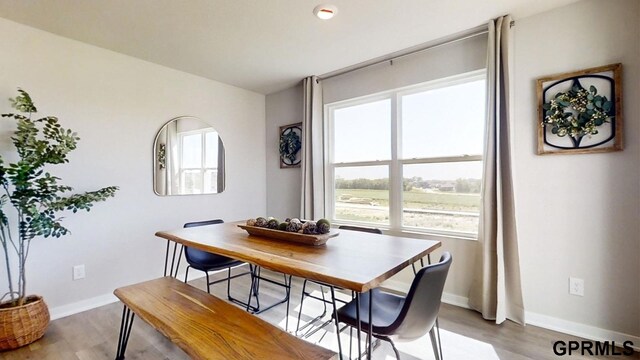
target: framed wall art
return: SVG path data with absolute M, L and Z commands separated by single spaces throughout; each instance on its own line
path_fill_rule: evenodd
M 301 166 L 302 133 L 302 123 L 297 123 L 279 127 L 279 131 L 280 137 L 279 142 L 280 168 L 295 168 Z
M 621 64 L 613 64 L 599 67 L 545 77 L 537 80 L 538 115 L 537 121 L 538 135 L 537 154 L 577 154 L 618 151 L 623 149 L 623 130 Z

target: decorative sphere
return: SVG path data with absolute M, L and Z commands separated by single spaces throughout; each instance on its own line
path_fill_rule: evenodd
M 267 223 L 266 227 L 270 229 L 278 229 L 280 223 L 279 222 L 277 219 L 274 218 L 270 220 Z
M 316 226 L 316 232 L 320 234 L 325 234 L 329 233 L 330 229 L 330 222 L 326 219 L 321 219 L 317 221 Z
M 308 221 L 303 224 L 302 229 L 304 234 L 315 234 L 316 232 L 317 227 L 316 226 L 316 222 L 312 221 Z
M 266 227 L 268 220 L 263 217 L 257 217 L 255 221 L 255 226 L 260 227 Z
M 294 222 L 293 220 L 287 225 L 286 230 L 286 231 L 291 232 L 297 232 L 302 229 L 302 224 L 298 221 L 299 222 Z
M 257 219 L 248 219 L 246 223 L 247 226 L 255 226 L 256 220 Z

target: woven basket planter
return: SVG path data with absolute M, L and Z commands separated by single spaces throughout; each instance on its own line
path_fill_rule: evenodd
M 49 323 L 50 319 L 48 308 L 42 297 L 38 296 L 28 296 L 24 305 L 18 306 L 8 307 L 8 303 L 0 304 L 0 351 L 14 349 L 31 343 L 41 338 L 44 334 Z

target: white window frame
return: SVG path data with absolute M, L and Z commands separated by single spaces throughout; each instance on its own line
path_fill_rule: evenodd
M 325 142 L 325 156 L 327 160 L 325 167 L 325 209 L 327 209 L 327 216 L 335 225 L 356 225 L 380 228 L 387 233 L 411 236 L 431 235 L 474 240 L 478 238 L 476 233 L 403 226 L 402 222 L 403 190 L 402 192 L 403 166 L 409 164 L 421 164 L 474 161 L 482 161 L 482 154 L 472 154 L 457 156 L 401 159 L 401 146 L 402 132 L 400 119 L 402 112 L 400 100 L 402 96 L 479 80 L 486 80 L 486 70 L 483 69 L 454 76 L 356 98 L 330 103 L 324 105 L 324 117 L 325 131 L 328 135 Z M 334 114 L 336 110 L 378 101 L 390 99 L 391 105 L 391 160 L 385 160 L 348 162 L 334 163 Z M 355 221 L 339 220 L 335 218 L 335 169 L 343 167 L 380 166 L 388 165 L 389 173 L 389 224 Z
M 203 188 L 200 188 L 200 193 L 188 193 L 191 194 L 204 194 L 205 174 L 208 170 L 212 170 L 217 175 L 218 167 L 206 167 L 206 135 L 209 133 L 217 133 L 216 131 L 207 129 L 199 129 L 197 130 L 192 130 L 178 133 L 178 155 L 179 171 L 178 169 L 180 191 L 184 194 L 186 190 L 183 176 L 186 171 L 193 171 L 195 170 L 200 172 L 201 182 Z M 201 134 L 201 167 L 183 167 L 183 141 L 186 136 L 196 135 Z

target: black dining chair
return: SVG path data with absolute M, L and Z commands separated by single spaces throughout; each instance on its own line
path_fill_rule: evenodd
M 376 290 L 361 295 L 359 310 L 362 329 L 367 333 L 369 328 L 369 308 L 370 296 L 374 296 L 371 304 L 372 312 L 372 334 L 367 334 L 390 343 L 397 358 L 400 359 L 400 355 L 393 341 L 410 341 L 420 338 L 429 333 L 436 360 L 441 358 L 441 344 L 436 334 L 435 328 L 446 278 L 453 258 L 449 252 L 445 252 L 438 263 L 426 266 L 417 272 L 408 293 L 405 297 Z M 337 310 L 338 321 L 357 328 L 357 303 L 355 299 Z
M 334 313 L 335 311 L 335 301 L 345 304 L 347 303 L 334 297 L 336 288 L 333 286 L 322 282 L 305 279 L 303 282 L 301 299 L 296 328 L 296 334 L 324 318 L 327 312 L 327 304 L 334 306 Z M 311 320 L 300 329 L 300 324 L 304 301 L 306 297 L 309 297 L 321 301 L 323 304 L 323 312 Z M 343 225 L 338 228 L 344 230 L 356 231 L 377 234 L 382 234 L 381 229 L 344 225 Z M 320 286 L 321 297 L 316 296 L 306 290 L 307 286 L 309 282 Z M 308 337 L 312 335 L 317 331 L 330 323 L 333 319 L 329 319 L 316 328 L 308 330 L 303 336 Z M 325 287 L 329 289 L 329 295 L 331 300 L 328 300 L 325 296 Z
M 204 272 L 206 276 L 207 292 L 210 293 L 210 286 L 225 281 L 227 282 L 227 296 L 230 301 L 247 308 L 248 303 L 235 298 L 231 296 L 230 289 L 231 279 L 246 275 L 251 275 L 251 272 L 247 271 L 231 276 L 231 269 L 244 264 L 244 262 L 220 255 L 200 250 L 192 247 L 184 246 L 184 250 L 185 258 L 188 264 L 185 275 L 185 283 L 187 282 L 189 269 L 193 268 Z M 224 223 L 223 219 L 215 219 L 205 221 L 191 222 L 184 224 L 184 228 L 207 226 Z M 209 271 L 216 271 L 223 270 L 227 269 L 227 277 L 218 280 L 210 281 Z M 257 297 L 257 293 L 254 293 Z
M 220 255 L 185 246 L 184 249 L 186 258 L 188 265 L 185 277 L 185 283 L 187 280 L 189 268 L 193 268 L 205 272 L 207 285 L 207 291 L 210 292 L 210 285 L 211 285 L 227 280 L 227 296 L 230 301 L 244 307 L 247 311 L 255 314 L 259 314 L 272 308 L 278 305 L 286 302 L 288 306 L 291 277 L 283 274 L 284 282 L 275 281 L 261 275 L 261 268 L 255 265 L 249 264 L 249 271 L 241 273 L 231 276 L 231 268 L 245 264 L 244 262 Z M 265 281 L 285 288 L 285 297 L 268 306 L 261 306 L 259 298 L 260 281 Z M 230 280 L 247 274 L 251 275 L 251 283 L 247 302 L 232 297 L 230 293 Z M 203 221 L 186 223 L 183 228 L 213 225 L 225 222 L 219 219 Z M 210 281 L 208 272 L 213 271 L 222 270 L 227 269 L 227 277 L 216 281 Z M 252 304 L 252 298 L 255 298 L 255 305 Z

